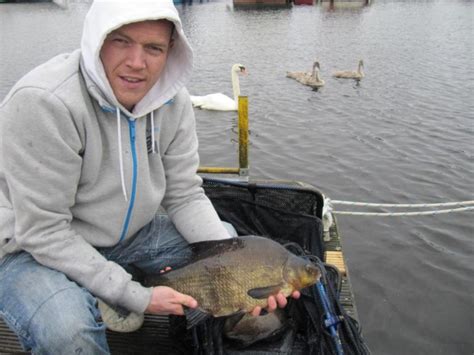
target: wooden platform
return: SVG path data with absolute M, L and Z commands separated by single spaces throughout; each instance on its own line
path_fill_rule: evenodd
M 346 270 L 345 263 L 343 257 L 342 251 L 326 251 L 325 254 L 325 262 L 329 264 L 331 264 L 337 267 L 340 272 L 345 276 L 346 274 Z

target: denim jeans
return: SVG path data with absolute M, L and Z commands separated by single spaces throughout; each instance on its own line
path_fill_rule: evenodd
M 8 325 L 18 336 L 23 348 L 36 354 L 109 354 L 109 349 L 106 338 L 105 327 L 102 321 L 97 306 L 97 300 L 89 291 L 70 280 L 62 273 L 39 264 L 26 252 L 7 255 L 0 260 L 0 315 Z M 156 215 L 153 221 L 140 230 L 134 237 L 113 247 L 97 249 L 104 257 L 121 265 L 130 272 L 148 273 L 163 269 L 167 266 L 176 267 L 186 262 L 190 255 L 188 244 L 165 215 Z M 231 225 L 223 223 L 232 235 L 236 237 L 236 232 Z

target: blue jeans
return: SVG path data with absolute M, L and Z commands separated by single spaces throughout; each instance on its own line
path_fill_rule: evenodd
M 101 320 L 96 298 L 87 290 L 68 278 L 62 273 L 39 264 L 26 252 L 7 255 L 0 260 L 0 315 L 8 325 L 18 336 L 23 348 L 36 354 L 110 354 L 106 338 L 105 326 Z M 113 247 L 98 249 L 104 257 L 121 265 L 130 272 L 151 273 L 169 266 L 176 267 L 186 262 L 190 255 L 188 244 L 165 215 L 156 215 L 154 219 L 132 238 Z M 236 236 L 236 232 L 231 225 L 224 223 L 231 235 Z

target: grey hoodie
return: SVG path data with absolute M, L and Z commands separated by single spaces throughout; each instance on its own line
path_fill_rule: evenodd
M 150 301 L 151 290 L 140 285 L 120 266 L 103 258 L 94 247 L 110 247 L 131 237 L 152 219 L 162 205 L 181 234 L 190 242 L 230 237 L 201 188 L 202 181 L 196 173 L 199 162 L 193 110 L 188 93 L 184 87 L 192 69 L 192 52 L 184 35 L 178 14 L 171 0 L 95 0 L 85 20 L 81 50 L 58 56 L 31 71 L 15 85 L 0 106 L 0 258 L 10 253 L 23 250 L 29 253 L 41 264 L 60 271 L 109 303 L 121 305 L 134 312 L 143 312 Z M 145 97 L 129 112 L 118 103 L 107 80 L 98 53 L 107 34 L 125 24 L 144 20 L 164 18 L 175 23 L 174 44 L 160 79 Z

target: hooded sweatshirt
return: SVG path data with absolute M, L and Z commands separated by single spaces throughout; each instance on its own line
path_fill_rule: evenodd
M 192 70 L 192 51 L 183 32 L 179 16 L 171 0 L 95 0 L 85 19 L 81 48 L 71 53 L 58 56 L 31 71 L 15 85 L 0 106 L 0 257 L 23 250 L 29 253 L 41 264 L 60 271 L 107 302 L 123 306 L 132 311 L 143 312 L 149 303 L 152 289 L 131 280 L 131 275 L 116 263 L 106 260 L 95 248 L 113 246 L 130 238 L 153 219 L 161 204 L 180 233 L 190 242 L 230 237 L 201 187 L 202 180 L 196 173 L 199 164 L 198 149 L 193 110 L 185 85 Z M 128 23 L 165 18 L 175 24 L 174 43 L 161 76 L 145 97 L 130 112 L 118 102 L 108 82 L 99 56 L 101 47 L 108 33 Z

